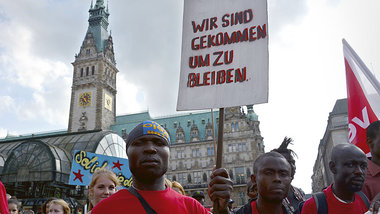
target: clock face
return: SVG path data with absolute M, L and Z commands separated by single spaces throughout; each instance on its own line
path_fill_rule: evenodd
M 112 97 L 107 94 L 106 92 L 105 95 L 105 108 L 111 111 L 112 111 Z
M 83 92 L 85 93 L 81 93 L 79 96 L 79 106 L 90 106 L 91 104 L 91 92 Z

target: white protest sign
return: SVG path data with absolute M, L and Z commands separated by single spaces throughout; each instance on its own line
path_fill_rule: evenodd
M 218 108 L 263 103 L 267 102 L 268 98 L 268 45 L 267 0 L 184 0 L 184 9 L 182 45 L 181 66 L 177 110 L 190 110 Z

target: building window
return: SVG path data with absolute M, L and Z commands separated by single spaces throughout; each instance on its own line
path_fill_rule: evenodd
M 177 157 L 178 159 L 185 158 L 185 155 L 184 150 L 180 150 L 178 151 L 177 152 Z
M 251 172 L 250 168 L 247 168 L 246 171 L 247 175 L 247 179 L 250 179 L 251 173 Z
M 178 142 L 179 139 L 180 140 L 184 140 L 184 134 L 182 132 L 178 132 L 180 133 L 177 133 L 176 137 Z
M 191 135 L 193 138 L 197 137 L 197 131 L 192 131 Z
M 207 181 L 207 177 L 206 173 L 203 173 L 203 182 L 206 183 Z
M 92 75 L 96 74 L 95 73 L 95 66 L 92 66 Z
M 83 77 L 83 68 L 81 68 L 80 73 L 80 77 Z
M 86 67 L 86 76 L 90 75 L 89 74 L 89 67 Z
M 236 144 L 228 144 L 228 151 L 231 152 L 236 152 Z
M 196 184 L 200 184 L 201 182 L 201 173 L 199 170 L 198 172 L 194 172 L 193 175 L 193 183 Z
M 236 179 L 236 183 L 240 184 L 245 183 L 245 172 L 244 167 L 236 167 L 235 169 Z
M 214 147 L 208 147 L 207 150 L 207 155 L 210 156 L 214 156 Z
M 240 152 L 247 151 L 247 148 L 246 143 L 239 143 L 238 146 L 238 151 Z
M 197 149 L 193 149 L 192 151 L 193 153 L 193 157 L 200 157 L 200 151 L 198 147 Z
M 229 170 L 229 175 L 231 179 L 234 179 L 234 175 L 232 169 Z
M 186 183 L 186 173 L 179 173 L 178 176 L 178 181 L 181 185 L 185 185 Z
M 212 130 L 211 129 L 207 129 L 207 136 L 212 136 Z
M 86 49 L 86 55 L 90 55 L 91 52 L 90 49 Z
M 232 132 L 236 132 L 239 131 L 239 123 L 237 122 L 233 123 L 231 123 L 231 130 Z

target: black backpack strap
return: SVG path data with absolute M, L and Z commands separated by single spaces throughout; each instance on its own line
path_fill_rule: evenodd
M 357 192 L 357 193 L 364 202 L 367 208 L 369 209 L 370 205 L 370 201 L 369 200 L 365 194 L 362 192 L 361 191 Z
M 236 210 L 235 214 L 252 214 L 252 210 L 251 203 L 253 201 L 249 200 L 248 203 L 243 206 L 237 211 Z
M 148 214 L 156 214 L 158 213 L 153 210 L 153 209 L 139 193 L 131 186 L 128 188 L 128 191 L 132 194 L 137 197 L 147 213 Z
M 314 193 L 313 198 L 314 198 L 318 214 L 326 214 L 328 213 L 328 209 L 327 202 L 324 192 L 319 192 L 315 194 Z

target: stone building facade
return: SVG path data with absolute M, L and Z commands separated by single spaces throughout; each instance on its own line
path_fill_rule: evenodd
M 329 115 L 328 122 L 325 133 L 319 144 L 317 158 L 314 165 L 312 179 L 312 189 L 313 193 L 321 191 L 325 187 L 329 186 L 333 181 L 333 177 L 331 172 L 329 168 L 329 164 L 331 153 L 333 147 L 339 144 L 345 143 L 349 143 L 348 136 L 348 124 L 347 103 L 347 99 L 340 99 L 336 101 L 336 102 L 332 111 Z

